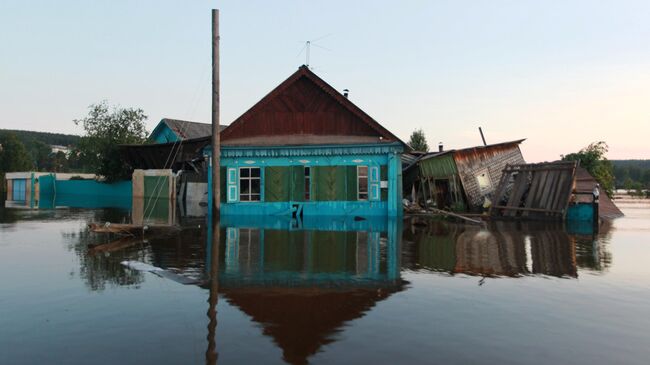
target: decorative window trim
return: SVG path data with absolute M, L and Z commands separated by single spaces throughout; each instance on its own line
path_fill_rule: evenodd
M 235 168 L 228 167 L 227 170 L 227 183 L 226 187 L 227 191 L 227 202 L 231 203 L 233 202 L 237 202 L 239 197 L 238 192 L 238 180 L 237 176 L 238 170 Z
M 370 166 L 369 169 L 368 188 L 369 186 L 369 201 L 378 201 L 381 199 L 380 188 L 380 170 L 379 166 Z

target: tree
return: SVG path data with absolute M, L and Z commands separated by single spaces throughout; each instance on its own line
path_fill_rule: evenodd
M 413 131 L 410 137 L 408 144 L 413 150 L 418 151 L 427 152 L 429 151 L 429 147 L 426 140 L 426 137 L 422 129 L 418 129 Z
M 139 144 L 145 141 L 147 134 L 144 121 L 148 118 L 142 109 L 129 108 L 109 107 L 106 101 L 89 106 L 89 114 L 84 119 L 74 120 L 75 124 L 80 125 L 84 128 L 85 134 L 82 138 L 79 145 L 80 157 L 88 167 L 98 175 L 106 177 L 106 181 L 111 182 L 129 177 L 130 169 L 120 156 L 118 145 L 123 144 Z
M 19 141 L 15 134 L 11 133 L 0 133 L 0 181 L 3 185 L 0 189 L 0 191 L 4 191 L 4 174 L 8 172 L 13 172 L 28 171 L 32 169 L 32 165 L 29 154 L 27 152 L 24 145 Z
M 613 165 L 605 156 L 608 150 L 607 144 L 603 141 L 593 143 L 576 153 L 572 153 L 562 157 L 562 161 L 579 161 L 580 166 L 584 168 L 597 180 L 600 185 L 601 189 L 605 191 L 607 195 L 611 197 L 613 196 L 614 184 Z

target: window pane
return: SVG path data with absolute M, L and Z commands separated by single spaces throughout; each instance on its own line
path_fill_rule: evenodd
M 250 175 L 250 168 L 241 168 L 240 171 L 240 177 L 249 177 Z
M 367 177 L 368 175 L 368 167 L 366 166 L 358 166 L 358 176 L 362 176 Z
M 358 182 L 359 180 L 359 191 L 360 193 L 364 192 L 367 193 L 368 191 L 368 181 L 367 177 L 359 177 Z
M 240 179 L 240 194 L 249 194 L 250 192 L 250 184 L 248 179 Z
M 304 173 L 305 177 L 309 177 L 310 175 L 310 167 L 305 167 L 304 169 Z
M 248 201 L 250 200 L 250 196 L 248 195 L 240 195 L 240 201 Z
M 250 168 L 250 176 L 253 177 L 260 177 L 260 168 Z
M 251 181 L 251 185 L 250 192 L 256 194 L 260 194 L 260 179 L 254 179 L 254 177 Z
M 260 201 L 260 194 L 252 194 L 250 197 L 250 201 Z

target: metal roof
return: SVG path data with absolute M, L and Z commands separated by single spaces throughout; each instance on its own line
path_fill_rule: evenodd
M 180 139 L 192 139 L 204 137 L 212 135 L 212 128 L 211 124 L 167 118 L 164 118 L 160 121 L 159 126 L 163 124 L 167 125 Z M 228 126 L 224 125 L 220 125 L 220 133 Z M 157 125 L 156 129 L 158 129 Z

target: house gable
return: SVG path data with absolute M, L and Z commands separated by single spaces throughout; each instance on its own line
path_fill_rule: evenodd
M 404 143 L 360 109 L 344 96 L 309 70 L 306 66 L 302 67 L 241 116 L 222 132 L 221 139 L 224 145 L 278 145 L 341 144 L 395 142 Z

